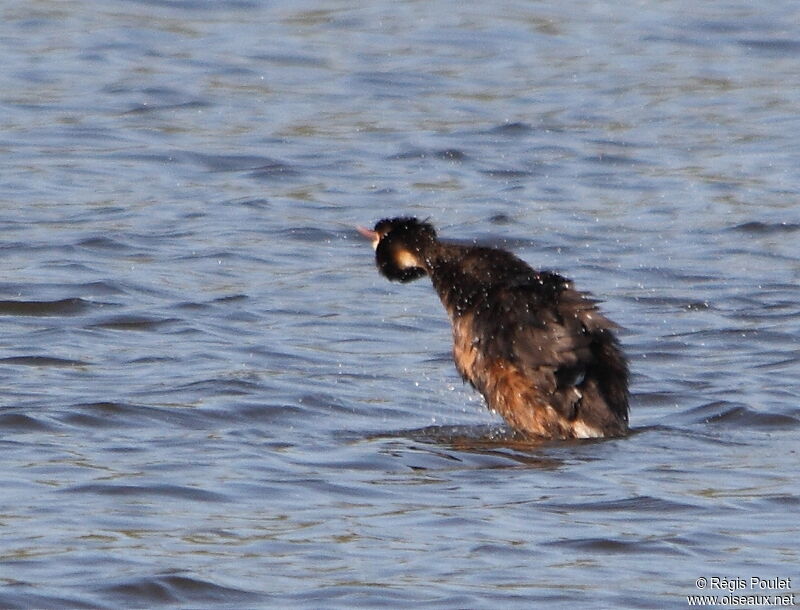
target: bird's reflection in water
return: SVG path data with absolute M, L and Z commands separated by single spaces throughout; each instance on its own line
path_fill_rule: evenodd
M 589 443 L 603 442 L 596 439 L 559 441 L 533 439 L 504 426 L 492 425 L 466 425 L 438 426 L 434 425 L 391 433 L 377 433 L 368 436 L 367 441 L 390 441 L 385 450 L 398 455 L 413 452 L 417 454 L 423 452 L 451 462 L 458 462 L 465 466 L 469 462 L 473 467 L 494 468 L 504 468 L 524 466 L 552 470 L 561 468 L 568 459 L 578 458 L 575 454 L 560 456 L 554 454 L 553 450 L 579 446 Z M 437 468 L 436 463 L 412 468 Z

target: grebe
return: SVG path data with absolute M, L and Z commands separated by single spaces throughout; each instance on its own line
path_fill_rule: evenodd
M 526 436 L 551 439 L 593 438 L 625 435 L 628 429 L 628 367 L 613 330 L 618 327 L 598 311 L 595 300 L 573 288 L 571 281 L 555 273 L 535 270 L 510 252 L 493 248 L 442 243 L 432 225 L 410 217 L 379 220 L 372 231 L 358 226 L 358 231 L 373 242 L 379 272 L 391 281 L 409 282 L 428 274 L 452 322 L 454 359 L 458 373 L 484 396 L 489 408 L 503 417 L 512 428 Z

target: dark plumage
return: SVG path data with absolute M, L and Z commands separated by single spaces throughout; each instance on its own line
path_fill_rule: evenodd
M 599 313 L 595 301 L 573 288 L 571 281 L 548 271 L 537 271 L 508 251 L 484 247 L 441 243 L 432 225 L 410 217 L 379 220 L 373 230 L 358 228 L 374 244 L 379 271 L 390 280 L 406 282 L 428 275 L 452 321 L 455 364 L 461 376 L 483 394 L 490 409 L 500 414 L 516 430 L 529 436 L 562 439 L 625 435 L 628 428 L 628 368 L 613 330 L 617 326 Z

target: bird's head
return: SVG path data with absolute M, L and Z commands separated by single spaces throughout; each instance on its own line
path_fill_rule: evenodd
M 372 230 L 357 226 L 358 232 L 371 241 L 376 253 L 376 263 L 381 274 L 390 280 L 407 282 L 420 278 L 427 273 L 428 265 L 426 254 L 436 242 L 436 231 L 430 223 L 420 221 L 412 217 L 400 217 L 379 220 Z

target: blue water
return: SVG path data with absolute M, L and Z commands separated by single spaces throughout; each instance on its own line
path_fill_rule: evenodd
M 793 2 L 538 3 L 378 2 L 284 3 L 195 1 L 31 2 L 8 5 L 0 22 L 0 230 L 0 453 L 0 607 L 433 607 L 687 607 L 687 595 L 727 592 L 696 587 L 697 578 L 792 578 L 797 589 L 800 425 L 800 206 L 800 71 L 799 7 Z M 603 310 L 619 324 L 632 369 L 632 434 L 624 439 L 520 445 L 453 369 L 447 318 L 427 281 L 394 286 L 376 274 L 371 250 L 351 228 L 397 213 L 430 217 L 444 237 L 506 246 L 537 267 L 557 270 L 603 300 Z

